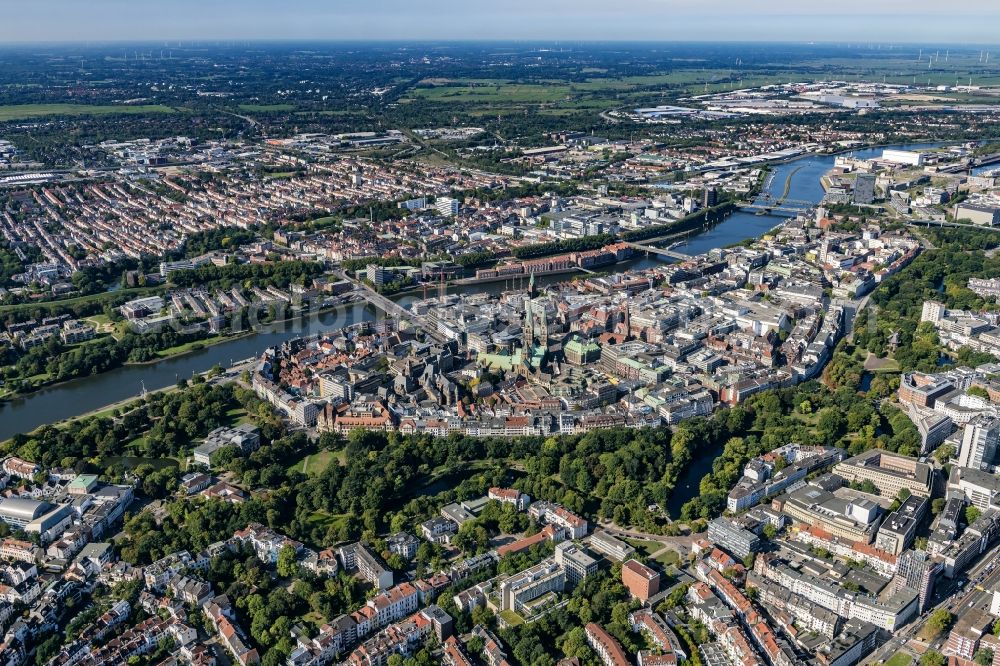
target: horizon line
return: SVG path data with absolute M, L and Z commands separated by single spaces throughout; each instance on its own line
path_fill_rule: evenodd
M 896 41 L 881 41 L 862 39 L 817 40 L 751 39 L 730 40 L 724 39 L 681 39 L 661 40 L 639 39 L 549 38 L 487 38 L 465 39 L 403 38 L 331 38 L 285 37 L 211 38 L 170 38 L 73 40 L 49 40 L 41 39 L 5 40 L 0 45 L 0 50 L 14 46 L 44 45 L 49 46 L 95 46 L 133 44 L 150 45 L 177 42 L 177 48 L 182 48 L 185 43 L 193 45 L 284 44 L 394 44 L 439 45 L 512 44 L 531 44 L 630 45 L 711 44 L 766 44 L 792 46 L 843 46 L 876 51 L 893 49 L 869 48 L 876 45 L 894 47 L 944 46 L 961 48 L 1000 47 L 1000 42 Z

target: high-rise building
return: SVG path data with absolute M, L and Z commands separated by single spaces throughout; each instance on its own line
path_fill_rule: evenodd
M 875 197 L 875 188 L 876 178 L 874 174 L 858 174 L 855 181 L 853 195 L 853 202 L 859 204 L 869 204 L 873 202 Z
M 908 549 L 899 556 L 897 570 L 893 583 L 896 589 L 906 587 L 914 590 L 918 593 L 920 613 L 924 610 L 933 592 L 936 579 L 942 569 L 941 563 L 931 559 L 925 551 Z
M 718 204 L 718 190 L 714 187 L 706 187 L 704 190 L 704 194 L 703 203 L 704 207 L 712 207 Z
M 440 215 L 447 217 L 452 217 L 458 214 L 460 203 L 457 199 L 446 197 L 438 197 L 435 201 L 434 206 Z
M 958 461 L 959 466 L 979 469 L 993 462 L 1000 444 L 1000 419 L 986 416 L 978 416 L 965 425 Z
M 946 310 L 943 304 L 935 301 L 925 301 L 922 307 L 921 322 L 931 322 L 936 323 L 942 320 L 946 314 Z

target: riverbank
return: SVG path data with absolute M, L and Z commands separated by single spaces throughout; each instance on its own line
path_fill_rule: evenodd
M 107 405 L 137 397 L 144 388 L 149 391 L 175 386 L 178 380 L 208 370 L 217 365 L 229 368 L 234 362 L 258 356 L 263 349 L 280 344 L 289 339 L 340 328 L 355 323 L 377 319 L 377 312 L 362 302 L 324 309 L 320 312 L 308 312 L 303 316 L 261 326 L 248 335 L 228 336 L 210 345 L 149 363 L 120 366 L 99 374 L 67 380 L 0 402 L 0 441 L 19 433 L 29 432 L 41 425 L 104 409 Z
M 30 437 L 36 433 L 42 428 L 46 427 L 63 428 L 73 423 L 92 418 L 111 417 L 116 411 L 143 400 L 143 396 L 133 396 L 74 416 L 50 423 L 43 424 L 30 431 L 21 434 Z M 149 391 L 145 394 L 167 393 L 178 390 L 177 386 L 168 386 Z M 0 441 L 0 450 L 4 450 L 11 442 L 12 437 Z M 131 409 L 120 412 L 125 413 Z
M 156 352 L 156 357 L 145 361 L 127 361 L 101 372 L 49 382 L 45 382 L 12 392 L 8 391 L 0 392 L 0 405 L 26 398 L 41 391 L 56 389 L 63 385 L 108 373 L 121 368 L 152 366 L 169 360 L 176 359 L 220 345 L 256 336 L 257 332 L 252 329 L 229 334 L 219 335 L 204 339 L 192 341 Z M 356 299 L 325 306 L 319 309 L 303 311 L 290 317 L 264 323 L 263 326 L 275 326 L 299 321 L 308 316 L 317 316 L 329 313 L 346 306 L 362 302 L 364 299 Z
M 156 352 L 157 357 L 144 361 L 127 361 L 117 366 L 110 368 L 104 372 L 123 367 L 137 367 L 153 365 L 169 359 L 176 358 L 220 344 L 254 335 L 254 331 L 246 331 L 241 333 L 230 335 L 220 335 L 205 339 L 188 342 L 177 346 Z M 63 385 L 82 379 L 99 375 L 104 373 L 91 373 L 91 374 L 68 378 L 53 382 L 47 382 L 35 385 L 26 390 L 22 389 L 14 392 L 6 392 L 0 395 L 0 404 L 26 397 L 43 390 L 55 389 Z
M 255 334 L 252 330 L 233 334 L 223 335 L 218 335 L 211 338 L 194 341 L 156 352 L 157 357 L 146 361 L 130 361 L 123 364 L 123 366 L 138 366 L 154 364 L 168 359 L 175 358 L 233 340 L 252 336 Z
M 532 274 L 521 274 L 517 275 L 500 275 L 492 277 L 481 277 L 483 278 L 471 277 L 463 278 L 453 281 L 452 284 L 464 286 L 480 283 L 488 283 L 503 282 L 512 279 L 524 278 Z M 532 273 L 537 276 L 567 274 L 576 273 L 587 273 L 582 269 L 576 266 L 567 268 L 536 271 Z M 407 290 L 410 292 L 417 291 L 420 289 Z M 554 255 L 558 257 L 562 255 Z

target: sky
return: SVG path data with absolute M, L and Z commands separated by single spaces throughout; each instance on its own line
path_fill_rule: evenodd
M 369 40 L 547 40 L 704 41 L 876 41 L 884 43 L 1000 44 L 1000 2 L 993 0 L 747 0 L 107 0 L 0 0 L 0 45 L 11 42 L 221 40 Z

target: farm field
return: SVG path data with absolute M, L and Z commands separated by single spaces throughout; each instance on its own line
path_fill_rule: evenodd
M 174 108 L 163 105 L 93 105 L 71 104 L 24 104 L 20 105 L 8 105 L 0 106 L 0 122 L 12 120 L 22 120 L 50 116 L 75 116 L 98 115 L 127 114 L 131 115 L 144 114 L 172 114 L 177 112 Z

